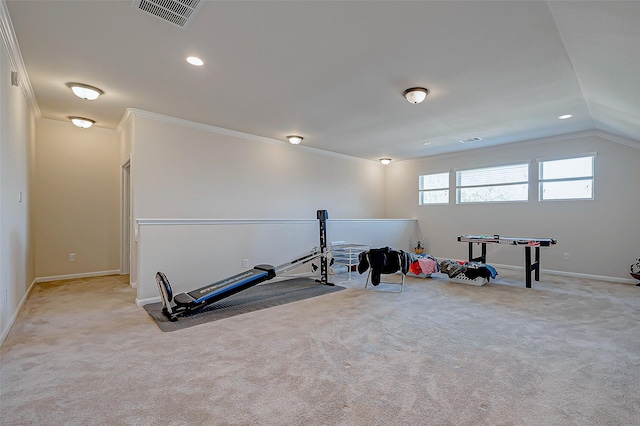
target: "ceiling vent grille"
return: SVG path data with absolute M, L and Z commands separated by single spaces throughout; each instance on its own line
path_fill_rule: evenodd
M 198 6 L 204 2 L 200 0 L 133 0 L 133 8 L 150 14 L 157 17 L 162 20 L 183 28 L 187 28 L 195 17 Z
M 472 143 L 477 142 L 482 140 L 482 138 L 478 137 L 474 137 L 469 139 L 464 140 L 460 140 L 459 142 L 464 144 L 465 143 Z

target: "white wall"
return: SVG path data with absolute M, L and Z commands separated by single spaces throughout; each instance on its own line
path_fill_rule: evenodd
M 416 217 L 427 242 L 427 251 L 437 256 L 466 260 L 468 245 L 455 241 L 458 235 L 469 233 L 548 237 L 558 238 L 558 245 L 541 251 L 543 269 L 624 279 L 630 279 L 629 266 L 635 258 L 640 257 L 640 228 L 638 224 L 638 207 L 637 186 L 640 181 L 640 149 L 605 139 L 608 135 L 597 132 L 589 132 L 568 137 L 508 145 L 391 164 L 387 171 L 386 185 L 387 189 L 386 212 L 389 217 Z M 530 174 L 531 184 L 529 202 L 513 203 L 455 205 L 455 190 L 452 190 L 450 206 L 418 206 L 418 176 L 422 174 L 531 161 Z M 595 162 L 595 199 L 591 201 L 537 201 L 537 158 L 570 156 L 597 151 Z M 524 250 L 498 245 L 488 245 L 488 262 L 522 267 L 524 260 Z M 570 261 L 563 260 L 563 253 L 570 253 Z M 452 174 L 452 184 L 455 189 L 455 173 Z
M 384 210 L 384 169 L 379 163 L 326 154 L 300 146 L 238 134 L 221 132 L 214 128 L 142 112 L 133 112 L 133 117 L 127 128 L 133 133 L 131 152 L 134 220 L 157 219 L 295 219 L 316 221 L 316 210 L 328 210 L 330 218 L 350 219 L 357 218 L 381 218 Z M 184 268 L 184 264 L 202 268 L 206 276 L 236 272 L 236 263 L 247 255 L 259 262 L 281 263 L 289 256 L 306 250 L 316 239 L 315 224 L 304 235 L 293 228 L 274 233 L 262 227 L 254 232 L 236 227 L 230 232 L 218 226 L 213 228 L 221 234 L 210 235 L 211 243 L 203 243 L 186 236 L 192 230 L 185 227 L 166 229 L 139 229 L 136 276 L 131 278 L 138 284 L 138 299 L 144 299 L 157 294 L 154 276 L 158 269 Z M 194 247 L 210 252 L 207 262 L 190 262 L 182 256 L 167 259 L 160 265 L 157 261 L 160 249 L 173 253 L 176 247 L 190 254 Z M 267 253 L 270 249 L 261 245 L 260 241 L 278 239 L 273 258 L 259 259 L 259 253 Z M 254 246 L 255 253 L 245 254 L 235 241 L 246 241 L 245 246 Z M 266 232 L 270 237 L 258 236 L 258 232 Z
M 36 272 L 39 279 L 48 279 L 72 275 L 117 272 L 120 268 L 120 232 L 119 228 L 120 208 L 120 142 L 117 132 L 98 128 L 80 129 L 69 123 L 40 119 L 37 123 L 35 200 Z M 69 253 L 75 253 L 76 261 L 69 261 Z
M 314 217 L 317 209 L 328 209 L 334 216 L 344 218 L 371 218 L 382 217 L 384 206 L 383 182 L 384 174 L 380 163 L 330 155 L 322 155 L 288 143 L 266 142 L 223 134 L 184 122 L 177 124 L 146 114 L 134 115 L 134 132 L 132 153 L 134 188 L 134 209 L 136 218 L 305 218 Z
M 140 278 L 137 297 L 139 305 L 151 301 L 159 295 L 154 276 L 159 271 L 164 272 L 170 280 L 174 293 L 189 291 L 243 271 L 242 259 L 249 259 L 249 267 L 264 263 L 278 266 L 308 252 L 314 247 L 319 247 L 319 225 L 316 219 L 206 220 L 187 220 L 166 221 L 158 220 L 144 220 L 139 224 Z M 352 219 L 328 219 L 327 224 L 327 242 L 338 241 L 366 244 L 372 247 L 392 246 L 397 249 L 408 250 L 411 237 L 415 236 L 416 220 Z
M 21 87 L 11 86 L 11 71 L 16 69 L 12 67 L 6 43 L 0 43 L 0 334 L 0 345 L 8 332 L 35 276 L 34 267 L 34 249 L 30 223 L 31 181 L 33 170 L 34 136 L 33 120 L 27 100 Z M 21 77 L 23 85 L 25 75 Z

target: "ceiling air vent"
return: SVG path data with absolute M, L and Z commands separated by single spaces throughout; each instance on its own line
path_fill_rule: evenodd
M 133 8 L 150 14 L 157 17 L 162 20 L 183 28 L 187 28 L 191 23 L 195 16 L 199 5 L 204 2 L 201 0 L 133 0 Z
M 472 143 L 477 142 L 482 140 L 483 139 L 479 137 L 475 137 L 473 138 L 463 140 L 458 141 L 461 143 Z

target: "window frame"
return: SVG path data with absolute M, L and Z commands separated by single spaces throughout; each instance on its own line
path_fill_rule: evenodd
M 451 190 L 451 170 L 446 171 L 422 174 L 418 175 L 418 193 L 419 197 L 418 204 L 420 206 L 449 205 L 450 204 Z M 422 177 L 425 176 L 444 175 L 445 173 L 447 176 L 447 187 L 442 187 L 426 189 L 422 189 L 421 184 Z M 440 191 L 447 191 L 447 201 L 440 203 L 422 203 L 422 194 L 430 192 L 437 192 Z
M 591 201 L 595 200 L 595 160 L 598 152 L 588 152 L 574 155 L 543 158 L 537 158 L 536 160 L 538 164 L 538 201 L 541 202 L 574 201 Z M 576 176 L 564 178 L 543 179 L 543 164 L 547 162 L 587 158 L 591 158 L 591 176 Z M 561 198 L 543 199 L 544 189 L 543 187 L 544 183 L 567 182 L 587 180 L 587 179 L 591 179 L 591 197 L 583 198 Z
M 487 166 L 459 169 L 455 169 L 455 189 L 456 205 L 487 204 L 516 203 L 526 203 L 530 201 L 530 192 L 531 166 L 532 162 L 531 159 L 526 161 L 520 161 Z M 487 169 L 496 169 L 509 167 L 514 166 L 526 166 L 527 170 L 527 178 L 523 181 L 511 181 L 507 182 L 477 185 L 458 185 L 459 173 L 467 171 L 473 171 Z M 501 200 L 479 201 L 461 201 L 461 190 L 468 188 L 485 188 L 505 186 L 511 186 L 514 185 L 526 185 L 526 198 L 523 200 Z

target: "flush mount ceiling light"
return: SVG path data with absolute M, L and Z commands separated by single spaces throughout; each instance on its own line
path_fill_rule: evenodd
M 389 158 L 383 158 L 379 160 L 383 165 L 389 165 L 392 160 Z
M 303 139 L 303 137 L 295 135 L 289 135 L 291 136 L 287 136 L 287 139 L 290 143 L 295 145 L 300 144 Z
M 566 115 L 562 115 L 557 118 L 563 120 L 568 119 L 573 117 L 573 115 L 569 114 L 564 114 Z
M 88 100 L 94 100 L 105 93 L 102 90 L 96 87 L 80 83 L 70 82 L 65 84 L 75 95 L 83 99 Z
M 191 64 L 195 66 L 201 66 L 204 64 L 203 60 L 199 58 L 194 56 L 191 56 L 186 58 L 186 61 Z
M 418 104 L 424 101 L 429 92 L 429 90 L 425 88 L 418 87 L 414 87 L 408 89 L 403 92 L 403 96 L 407 99 L 407 101 L 414 104 Z
M 80 128 L 90 128 L 95 122 L 96 121 L 86 118 L 73 116 L 69 116 L 71 117 L 68 117 L 74 125 Z

